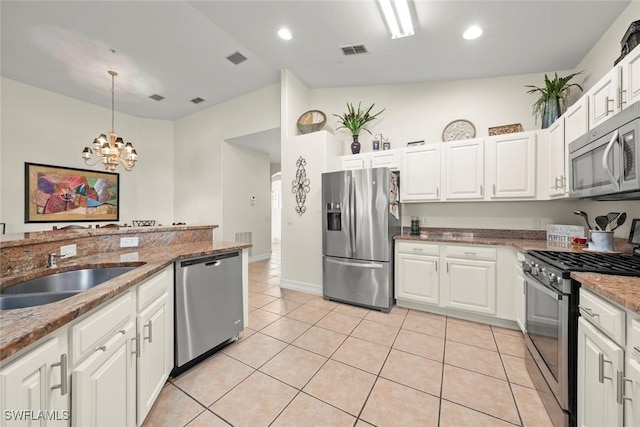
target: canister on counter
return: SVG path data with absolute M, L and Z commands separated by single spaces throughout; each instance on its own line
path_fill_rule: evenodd
M 420 224 L 419 217 L 413 216 L 411 218 L 411 228 L 410 235 L 419 235 L 420 233 Z

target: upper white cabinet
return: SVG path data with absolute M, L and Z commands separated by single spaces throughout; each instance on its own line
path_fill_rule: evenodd
M 563 114 L 564 122 L 564 135 L 565 145 L 569 144 L 579 137 L 585 134 L 589 129 L 589 111 L 588 96 L 583 96 L 574 103 L 574 104 L 567 108 L 567 111 Z
M 344 156 L 339 157 L 339 166 L 341 170 L 345 170 L 362 169 L 368 167 L 369 163 L 369 157 L 365 154 L 356 154 L 358 155 Z
M 589 90 L 586 94 L 588 98 L 589 110 L 589 129 L 592 129 L 605 121 L 620 111 L 620 107 L 618 99 L 619 95 L 620 68 L 614 67 Z
M 440 167 L 441 163 L 441 144 L 430 144 L 413 148 L 408 148 L 402 151 L 402 178 L 400 189 L 402 202 L 415 201 L 436 200 L 440 200 L 441 196 L 440 186 L 441 187 Z
M 486 140 L 486 159 L 487 189 L 490 199 L 531 198 L 536 197 L 536 134 L 532 132 L 522 132 L 491 137 Z
M 469 139 L 445 144 L 445 165 L 444 169 L 445 181 L 445 198 L 449 200 L 466 200 L 483 199 L 484 195 L 484 139 Z
M 621 71 L 620 78 L 620 91 L 619 98 L 620 110 L 640 100 L 640 49 L 633 49 L 618 65 Z
M 551 198 L 565 195 L 565 183 L 566 179 L 565 168 L 565 160 L 566 156 L 565 145 L 565 117 L 561 117 L 548 128 L 549 136 L 548 171 L 548 194 Z
M 399 150 L 385 150 L 381 151 L 375 151 L 369 154 L 370 158 L 370 168 L 383 167 L 387 167 L 393 170 L 398 170 L 400 167 L 400 154 Z

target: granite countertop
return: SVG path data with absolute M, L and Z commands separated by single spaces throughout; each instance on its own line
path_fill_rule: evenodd
M 580 282 L 582 286 L 602 296 L 607 298 L 640 315 L 640 277 L 616 276 L 593 273 L 574 272 L 570 275 L 576 281 Z
M 53 303 L 29 308 L 9 310 L 0 310 L 0 361 L 8 357 L 94 308 L 118 295 L 160 271 L 177 260 L 199 256 L 203 256 L 240 249 L 249 248 L 251 244 L 219 241 L 184 243 L 148 248 L 130 248 L 114 252 L 102 253 L 84 257 L 76 257 L 59 262 L 57 270 L 45 269 L 31 270 L 27 273 L 2 279 L 13 283 L 44 275 L 53 271 L 62 271 L 87 267 L 110 266 L 139 266 L 133 270 L 72 297 Z

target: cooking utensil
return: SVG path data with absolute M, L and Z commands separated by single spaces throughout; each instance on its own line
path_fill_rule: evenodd
M 614 225 L 615 221 L 620 215 L 620 213 L 618 212 L 611 212 L 606 215 L 608 223 L 607 224 L 608 227 L 612 227 Z
M 589 230 L 593 229 L 590 224 L 589 221 L 588 216 L 585 212 L 577 210 L 573 212 L 573 213 L 584 218 L 588 227 Z
M 606 228 L 609 223 L 607 216 L 597 216 L 595 219 L 595 221 L 600 230 L 605 231 Z
M 627 215 L 626 212 L 623 212 L 617 217 L 615 227 L 614 225 L 611 229 L 611 231 L 613 231 L 625 223 Z

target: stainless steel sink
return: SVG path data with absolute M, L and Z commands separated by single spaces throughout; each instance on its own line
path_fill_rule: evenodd
M 6 295 L 0 295 L 0 310 L 5 310 L 32 307 L 55 302 L 81 293 L 83 291 L 67 291 L 65 292 L 45 292 L 24 294 Z
M 74 292 L 82 292 L 106 281 L 128 272 L 137 267 L 102 267 L 98 268 L 82 269 L 56 273 L 30 280 L 2 289 L 0 294 L 6 295 L 41 293 Z

